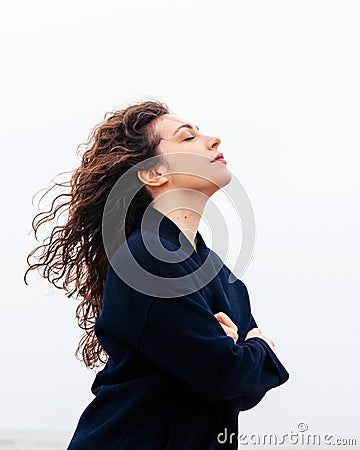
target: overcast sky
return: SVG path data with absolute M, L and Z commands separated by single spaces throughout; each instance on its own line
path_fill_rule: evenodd
M 166 102 L 175 113 L 198 125 L 202 131 L 222 138 L 220 149 L 250 198 L 256 221 L 256 244 L 252 260 L 241 277 L 248 287 L 254 315 L 262 331 L 276 341 L 277 353 L 291 375 L 288 383 L 269 392 L 257 407 L 240 415 L 240 430 L 245 433 L 285 433 L 296 430 L 298 422 L 307 422 L 310 432 L 347 437 L 359 433 L 359 308 L 360 217 L 359 213 L 360 89 L 360 4 L 356 1 L 307 0 L 297 1 L 166 1 L 19 1 L 3 2 L 0 13 L 1 55 L 1 135 L 2 251 L 1 340 L 2 344 L 0 428 L 74 430 L 80 414 L 93 397 L 89 389 L 95 375 L 77 361 L 73 355 L 81 335 L 74 320 L 76 303 L 33 274 L 28 287 L 22 282 L 26 255 L 35 245 L 30 222 L 37 211 L 31 197 L 59 173 L 77 167 L 76 146 L 86 140 L 89 131 L 109 111 L 139 100 L 156 99 Z M 218 192 L 213 199 L 226 214 L 232 214 Z

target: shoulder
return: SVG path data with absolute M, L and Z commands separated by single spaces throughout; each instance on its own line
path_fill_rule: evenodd
M 180 254 L 174 244 L 166 240 L 155 233 L 146 229 L 144 230 L 136 229 L 128 237 L 117 249 L 110 260 L 110 264 L 114 267 L 121 265 L 122 266 L 128 264 L 133 265 L 135 262 L 145 269 L 156 274 L 163 270 L 168 271 L 171 266 L 175 266 L 174 262 L 180 262 L 183 260 L 175 254 Z
M 115 283 L 128 290 L 135 291 L 142 293 L 148 296 L 173 297 L 186 294 L 197 290 L 192 273 L 193 269 L 182 253 L 170 242 L 162 240 L 161 242 L 156 234 L 147 230 L 135 230 L 116 250 L 109 263 L 109 270 L 108 283 Z
M 131 233 L 131 234 L 117 249 L 111 258 L 110 263 L 113 267 L 119 265 L 124 265 L 129 263 L 135 258 L 138 263 L 145 264 L 149 266 L 153 265 L 153 257 L 151 253 L 147 247 L 147 243 L 150 239 L 153 243 L 155 241 L 155 237 L 152 233 L 144 232 L 142 233 L 137 229 Z

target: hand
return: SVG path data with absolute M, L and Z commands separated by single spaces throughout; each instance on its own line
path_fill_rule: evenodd
M 246 340 L 252 337 L 259 337 L 267 342 L 270 347 L 274 350 L 275 348 L 275 344 L 273 340 L 264 336 L 262 333 L 262 330 L 259 328 L 252 328 L 247 334 L 245 338 L 245 340 Z
M 214 315 L 217 319 L 227 335 L 233 338 L 235 343 L 236 343 L 238 339 L 238 335 L 237 331 L 238 329 L 234 322 L 223 312 L 219 312 Z

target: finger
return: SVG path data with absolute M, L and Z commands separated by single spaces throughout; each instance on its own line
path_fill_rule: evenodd
M 225 322 L 221 319 L 219 319 L 219 322 L 222 323 L 227 326 L 231 328 L 236 332 L 238 331 L 238 327 L 235 325 L 237 324 Z
M 269 346 L 273 349 L 275 348 L 275 345 L 273 340 L 269 338 L 266 338 L 266 341 Z
M 232 327 L 237 330 L 237 327 L 235 323 L 231 320 L 229 316 L 228 316 L 223 312 L 218 312 L 220 313 L 216 313 L 215 315 L 217 319 L 226 325 Z
M 251 329 L 250 328 L 249 333 L 251 332 L 260 333 L 262 332 L 260 328 L 255 327 Z
M 233 332 L 233 330 L 229 327 L 221 322 L 220 323 L 221 327 L 222 327 L 226 334 L 229 334 Z
M 226 326 L 228 325 L 221 324 L 226 334 L 234 339 L 235 341 L 236 342 L 238 338 L 238 335 L 236 331 L 235 332 L 233 328 Z
M 260 329 L 257 328 L 253 328 L 247 333 L 246 337 L 250 337 L 259 335 L 260 334 L 258 330 Z

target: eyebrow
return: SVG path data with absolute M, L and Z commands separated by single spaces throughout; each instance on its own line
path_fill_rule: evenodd
M 183 124 L 177 128 L 173 134 L 174 136 L 180 129 L 185 128 L 187 128 L 193 130 L 195 129 L 193 128 L 196 128 L 199 132 L 199 128 L 200 127 L 196 126 L 195 127 L 191 125 L 192 124 Z

